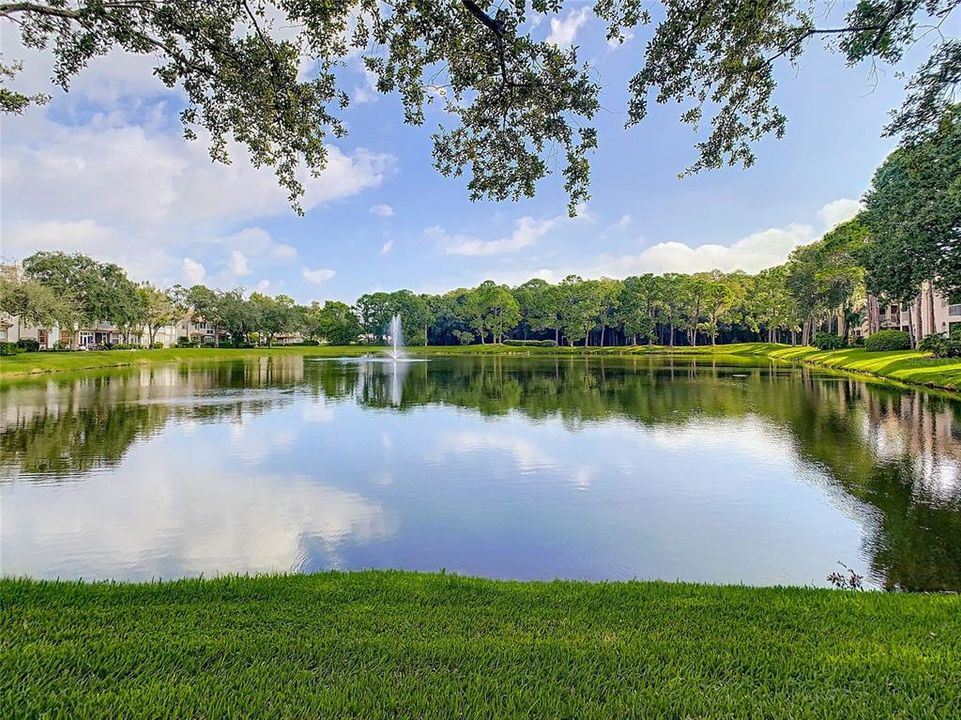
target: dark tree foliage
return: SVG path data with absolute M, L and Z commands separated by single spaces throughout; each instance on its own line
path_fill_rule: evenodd
M 565 8 L 562 0 L 508 0 L 492 16 L 469 0 L 399 0 L 389 3 L 367 0 L 52 0 L 45 2 L 0 2 L 0 18 L 15 23 L 26 46 L 50 51 L 55 59 L 54 82 L 65 89 L 91 58 L 119 49 L 157 57 L 154 73 L 166 86 L 182 88 L 188 101 L 181 114 L 186 138 L 209 135 L 211 157 L 227 163 L 230 140 L 246 147 L 255 166 L 272 166 L 296 208 L 307 172 L 317 175 L 326 165 L 328 139 L 346 134 L 340 115 L 350 98 L 339 86 L 338 73 L 352 55 L 359 55 L 381 92 L 399 94 L 406 123 L 423 125 L 427 103 L 440 102 L 451 120 L 433 135 L 435 167 L 445 176 L 467 175 L 470 198 L 513 199 L 534 194 L 537 182 L 560 165 L 571 209 L 588 197 L 589 155 L 598 140 L 591 122 L 599 107 L 600 85 L 576 51 L 535 40 L 523 29 L 531 11 L 555 14 Z M 885 132 L 904 135 L 909 145 L 937 124 L 961 75 L 961 43 L 940 28 L 949 28 L 960 0 L 860 0 L 835 26 L 818 25 L 815 6 L 790 0 L 664 0 L 653 13 L 639 0 L 597 0 L 593 11 L 606 23 L 609 40 L 623 40 L 632 29 L 658 18 L 641 67 L 628 87 L 629 125 L 639 123 L 648 113 L 649 99 L 685 105 L 681 120 L 698 128 L 710 126 L 688 171 L 754 162 L 754 144 L 767 135 L 783 136 L 788 119 L 774 101 L 777 67 L 797 63 L 810 39 L 825 38 L 852 64 L 864 61 L 894 63 L 923 36 L 932 54 L 908 84 L 906 100 Z M 16 113 L 47 98 L 8 86 L 19 65 L 0 63 L 0 111 Z
M 922 280 L 928 280 L 950 297 L 961 298 L 961 105 L 955 105 L 944 114 L 935 128 L 918 136 L 914 145 L 893 152 L 875 173 L 871 188 L 865 196 L 866 208 L 864 219 L 874 237 L 864 251 L 868 290 L 904 301 L 915 295 Z

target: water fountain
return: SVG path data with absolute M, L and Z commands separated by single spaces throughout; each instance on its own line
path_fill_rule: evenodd
M 403 346 L 403 336 L 402 331 L 401 318 L 399 314 L 394 314 L 390 321 L 389 328 L 389 334 L 392 346 L 392 350 L 387 352 L 391 359 L 396 362 L 404 359 Z

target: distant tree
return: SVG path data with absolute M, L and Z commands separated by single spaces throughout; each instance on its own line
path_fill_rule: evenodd
M 389 315 L 399 314 L 401 318 L 402 328 L 405 335 L 405 341 L 409 344 L 422 344 L 426 345 L 429 325 L 433 322 L 433 314 L 427 299 L 408 290 L 400 290 L 390 294 L 387 304 Z
M 555 329 L 555 340 L 560 339 L 556 336 L 559 332 L 558 321 L 558 296 L 557 287 L 544 280 L 536 278 L 528 281 L 513 289 L 512 293 L 517 301 L 526 338 L 528 330 L 535 332 L 539 332 L 551 329 Z
M 250 306 L 249 313 L 256 323 L 256 329 L 266 337 L 268 348 L 272 344 L 277 335 L 292 332 L 297 328 L 300 317 L 294 300 L 290 297 L 282 294 L 272 298 L 264 294 L 256 292 L 251 294 L 247 302 Z
M 737 295 L 734 284 L 720 270 L 714 270 L 709 273 L 700 274 L 704 284 L 704 292 L 702 300 L 703 320 L 697 327 L 709 335 L 712 346 L 715 345 L 721 319 L 731 310 L 737 299 Z
M 141 322 L 143 310 L 136 285 L 128 278 L 124 270 L 115 264 L 97 262 L 85 255 L 40 251 L 23 260 L 24 275 L 36 280 L 62 297 L 71 298 L 77 305 L 77 320 L 86 324 L 107 321 L 128 329 Z
M 390 294 L 383 292 L 374 293 L 361 295 L 356 301 L 355 310 L 366 338 L 368 342 L 375 341 L 382 342 L 389 323 L 391 314 Z
M 244 298 L 244 291 L 241 287 L 231 290 L 216 293 L 216 308 L 224 328 L 231 336 L 235 345 L 247 342 L 251 333 L 256 332 L 262 327 L 264 305 L 257 303 L 253 303 Z
M 602 278 L 597 281 L 596 290 L 599 309 L 597 324 L 600 328 L 599 345 L 605 346 L 605 333 L 608 326 L 621 326 L 617 311 L 623 290 L 623 281 L 609 278 Z
M 684 312 L 687 306 L 686 301 L 687 285 L 688 279 L 685 275 L 677 273 L 666 273 L 661 277 L 663 299 L 661 309 L 663 322 L 668 328 L 669 338 L 668 345 L 673 348 L 675 344 L 675 329 L 684 323 Z
M 786 281 L 788 271 L 786 265 L 782 265 L 760 271 L 754 278 L 754 285 L 745 302 L 746 309 L 744 321 L 751 329 L 758 333 L 763 326 L 767 331 L 767 340 L 773 343 L 776 339 L 776 331 L 783 330 L 796 331 L 798 326 L 797 308 L 793 298 L 788 290 Z
M 575 275 L 568 275 L 560 285 L 562 326 L 565 337 L 571 345 L 583 341 L 584 347 L 588 346 L 590 334 L 596 325 L 603 309 L 603 303 L 599 281 L 585 280 Z
M 187 308 L 192 322 L 197 323 L 210 323 L 214 330 L 214 345 L 219 347 L 221 331 L 226 325 L 221 295 L 217 292 L 203 285 L 198 284 L 191 287 L 182 293 L 182 301 Z
M 323 307 L 316 313 L 312 333 L 324 339 L 332 345 L 347 345 L 356 342 L 362 331 L 361 325 L 356 315 L 351 307 L 345 303 L 331 300 L 324 303 Z
M 638 337 L 646 338 L 649 343 L 653 342 L 656 336 L 658 310 L 663 305 L 663 282 L 661 278 L 652 274 L 645 274 L 640 276 L 632 276 L 625 279 L 618 309 L 619 318 L 624 331 L 632 340 L 632 344 L 636 344 Z
M 164 292 L 145 282 L 138 289 L 143 309 L 143 322 L 148 332 L 148 340 L 151 347 L 155 341 L 156 335 L 160 328 L 174 323 L 183 318 L 185 311 L 168 292 Z
M 33 277 L 14 278 L 0 277 L 0 312 L 16 317 L 19 330 L 24 322 L 42 328 L 51 328 L 55 325 L 70 327 L 78 312 L 77 306 L 71 296 L 62 295 Z
M 469 292 L 465 304 L 465 308 L 470 326 L 478 334 L 481 344 L 485 343 L 485 337 L 490 333 L 493 343 L 502 342 L 506 333 L 520 322 L 520 310 L 519 305 L 507 286 L 497 284 L 489 280 Z
M 870 240 L 860 258 L 865 265 L 868 291 L 901 302 L 908 302 L 918 293 L 921 281 L 927 280 L 949 297 L 961 299 L 961 104 L 951 107 L 941 118 L 936 128 L 920 135 L 916 145 L 894 151 L 875 173 L 871 187 L 865 196 L 865 209 L 862 220 L 870 234 Z

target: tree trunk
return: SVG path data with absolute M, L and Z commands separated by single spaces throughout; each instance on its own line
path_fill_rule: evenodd
M 588 331 L 589 332 L 585 335 L 584 342 L 584 346 L 585 348 L 588 347 L 589 335 L 590 337 L 590 332 Z
M 599 345 L 602 347 L 604 346 L 605 332 L 606 327 L 603 323 L 601 326 L 600 339 Z
M 838 309 L 838 314 L 837 318 L 838 324 L 838 335 L 843 338 L 847 338 L 847 330 L 845 314 L 844 308 L 843 306 Z
M 913 301 L 911 307 L 908 312 L 908 329 L 911 348 L 916 348 L 917 344 L 916 339 L 916 332 L 914 322 Z
M 933 285 L 929 280 L 926 283 L 927 307 L 927 314 L 929 333 L 926 334 L 938 334 L 938 329 L 936 326 L 934 304 L 935 303 Z
M 869 335 L 876 333 L 880 328 L 880 312 L 879 303 L 877 297 L 871 294 L 867 295 L 867 304 L 868 326 L 867 330 Z
M 558 327 L 556 327 L 555 330 L 555 345 L 559 346 L 559 340 L 560 336 Z
M 916 329 L 916 342 L 914 347 L 917 347 L 917 343 L 919 343 L 923 336 L 922 315 L 922 295 L 920 292 L 913 301 L 911 309 L 914 317 Z
M 674 325 L 672 322 L 669 327 L 670 336 L 669 341 L 669 347 L 673 348 L 674 346 Z

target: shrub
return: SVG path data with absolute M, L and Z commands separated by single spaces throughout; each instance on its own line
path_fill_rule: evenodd
M 512 339 L 503 340 L 503 344 L 513 346 L 544 347 L 556 347 L 557 343 L 553 340 L 534 340 Z
M 39 351 L 39 342 L 34 339 L 20 339 L 16 344 L 22 351 L 27 352 L 35 352 Z
M 0 342 L 0 356 L 10 356 L 18 354 L 25 351 L 16 342 Z
M 961 325 L 957 325 L 950 334 L 944 333 L 931 335 L 922 339 L 918 345 L 918 349 L 924 352 L 930 352 L 936 357 L 942 358 L 955 357 L 961 357 Z
M 151 345 L 152 350 L 153 349 L 162 349 L 165 347 L 164 346 L 163 342 L 159 341 L 154 341 Z
M 474 341 L 475 337 L 474 333 L 469 331 L 455 330 L 452 333 L 457 340 L 459 344 L 464 345 L 470 344 Z
M 177 341 L 176 346 L 178 348 L 186 348 L 199 347 L 199 343 L 192 342 L 189 337 L 185 336 L 180 336 Z
M 54 345 L 51 350 L 54 352 L 68 352 L 72 350 L 71 346 L 60 341 L 57 341 Z
M 301 342 L 296 344 L 300 346 L 319 346 L 320 342 L 315 339 L 306 339 Z
M 858 335 L 860 336 L 855 337 L 854 341 L 853 341 L 852 345 L 856 347 L 863 347 L 864 345 L 864 336 Z
M 115 343 L 106 348 L 112 350 L 132 350 L 141 349 L 142 346 L 138 343 Z
M 830 333 L 819 332 L 814 335 L 813 345 L 820 350 L 837 350 L 846 347 L 846 342 L 844 337 Z
M 867 337 L 864 342 L 865 351 L 874 352 L 902 350 L 910 349 L 911 343 L 909 333 L 898 330 L 882 330 Z

